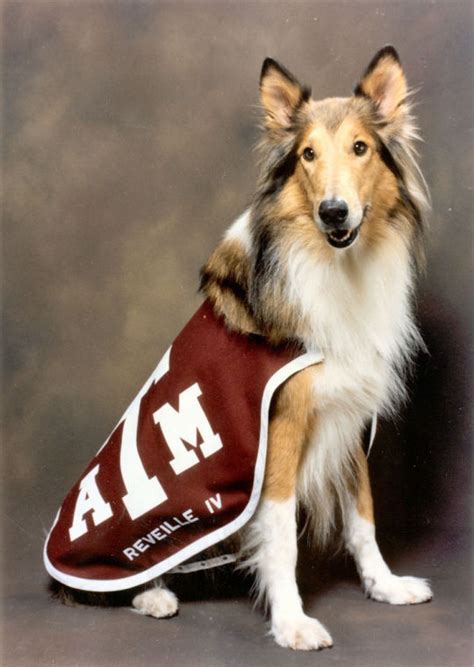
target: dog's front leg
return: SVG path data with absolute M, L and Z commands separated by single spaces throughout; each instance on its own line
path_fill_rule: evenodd
M 358 452 L 358 464 L 359 480 L 357 496 L 346 517 L 345 534 L 346 546 L 353 556 L 364 588 L 367 595 L 376 601 L 399 605 L 424 603 L 432 598 L 432 593 L 429 585 L 424 579 L 408 576 L 401 577 L 392 574 L 381 554 L 375 538 L 375 530 L 373 508 L 367 462 L 364 452 L 361 447 Z
M 331 637 L 325 628 L 316 620 L 304 614 L 296 580 L 297 538 L 295 495 L 283 500 L 264 499 L 252 528 L 253 537 L 258 543 L 253 559 L 257 574 L 260 595 L 265 596 L 270 608 L 271 618 L 271 633 L 279 645 L 294 649 L 307 650 L 324 648 L 332 645 Z
M 269 605 L 271 614 L 271 633 L 281 646 L 305 650 L 316 649 L 332 646 L 332 639 L 324 627 L 316 620 L 304 615 L 296 580 L 297 545 L 296 496 L 296 483 L 299 465 L 306 440 L 314 425 L 314 412 L 312 406 L 312 371 L 303 371 L 289 380 L 280 390 L 274 405 L 270 423 L 267 461 L 262 499 L 255 518 L 250 526 L 248 547 L 253 554 L 250 561 L 256 571 L 260 597 L 265 598 Z

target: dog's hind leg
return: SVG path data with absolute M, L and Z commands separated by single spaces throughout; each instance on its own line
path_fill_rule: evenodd
M 178 613 L 178 600 L 175 594 L 167 588 L 161 579 L 157 579 L 154 587 L 136 595 L 133 599 L 132 604 L 134 609 L 140 614 L 152 616 L 156 618 L 166 618 L 174 616 Z
M 429 584 L 424 579 L 407 576 L 402 577 L 392 574 L 381 554 L 375 538 L 375 530 L 372 498 L 366 457 L 361 447 L 358 453 L 358 485 L 357 496 L 345 519 L 345 539 L 347 548 L 354 558 L 366 594 L 374 600 L 397 605 L 414 604 L 425 602 L 432 598 L 432 594 Z
M 271 633 L 280 646 L 305 650 L 318 649 L 331 646 L 333 641 L 325 628 L 316 620 L 305 615 L 296 580 L 297 544 L 297 531 L 295 491 L 298 467 L 308 428 L 308 419 L 312 412 L 308 405 L 310 392 L 309 378 L 305 378 L 304 372 L 289 381 L 279 392 L 270 424 L 270 435 L 263 497 L 255 518 L 249 528 L 247 536 L 247 547 L 252 554 L 247 563 L 256 571 L 259 596 L 268 602 L 271 614 Z

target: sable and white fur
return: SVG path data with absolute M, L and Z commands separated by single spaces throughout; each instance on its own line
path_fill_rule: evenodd
M 296 580 L 298 508 L 305 507 L 316 542 L 324 544 L 336 528 L 340 530 L 346 547 L 354 557 L 366 594 L 375 600 L 395 604 L 417 604 L 431 599 L 430 587 L 425 580 L 391 574 L 377 547 L 367 462 L 361 446 L 362 432 L 374 414 L 394 414 L 404 397 L 404 375 L 421 342 L 414 319 L 412 305 L 415 276 L 422 262 L 422 236 L 429 195 L 416 162 L 413 142 L 417 137 L 410 111 L 408 91 L 399 58 L 393 47 L 386 47 L 377 54 L 365 72 L 352 97 L 313 101 L 307 88 L 276 61 L 265 60 L 259 85 L 264 116 L 261 176 L 252 206 L 233 224 L 202 270 L 201 289 L 232 330 L 263 333 L 271 344 L 289 341 L 323 353 L 325 362 L 295 375 L 278 392 L 272 409 L 264 489 L 257 512 L 242 534 L 243 562 L 255 572 L 259 598 L 267 601 L 271 617 L 271 632 L 278 644 L 295 649 L 317 649 L 333 645 L 325 626 L 304 614 Z M 134 598 L 135 609 L 161 618 L 177 612 L 177 599 L 162 585 Z

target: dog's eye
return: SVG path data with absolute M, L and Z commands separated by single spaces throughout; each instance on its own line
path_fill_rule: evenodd
M 306 161 L 313 161 L 315 157 L 315 153 L 313 149 L 310 147 L 306 147 L 303 152 L 303 156 Z
M 356 141 L 353 146 L 354 153 L 358 156 L 361 156 L 365 154 L 368 148 L 367 144 L 365 142 L 361 141 Z

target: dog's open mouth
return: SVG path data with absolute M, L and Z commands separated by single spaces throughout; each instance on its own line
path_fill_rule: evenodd
M 358 227 L 352 230 L 335 230 L 330 232 L 326 234 L 329 244 L 336 248 L 346 248 L 353 244 L 357 238 L 359 233 L 360 225 Z

